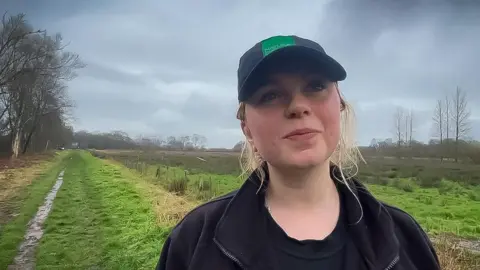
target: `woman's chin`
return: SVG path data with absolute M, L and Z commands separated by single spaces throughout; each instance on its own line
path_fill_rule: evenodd
M 323 164 L 327 161 L 328 157 L 326 154 L 321 151 L 315 151 L 311 150 L 306 150 L 299 152 L 295 152 L 290 154 L 285 157 L 285 162 L 287 166 L 291 167 L 295 167 L 300 169 L 307 168 L 315 167 L 319 165 Z

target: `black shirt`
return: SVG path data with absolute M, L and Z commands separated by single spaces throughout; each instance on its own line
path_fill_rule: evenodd
M 353 244 L 349 239 L 347 230 L 343 203 L 341 203 L 339 218 L 337 224 L 332 233 L 322 240 L 298 240 L 288 236 L 284 230 L 278 225 L 265 207 L 265 212 L 267 219 L 267 225 L 270 238 L 274 247 L 274 252 L 279 270 L 284 269 L 320 270 L 325 269 L 337 270 L 344 269 L 344 264 L 346 257 L 346 249 L 354 249 Z

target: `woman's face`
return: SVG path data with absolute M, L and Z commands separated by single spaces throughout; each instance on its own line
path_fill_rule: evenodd
M 305 168 L 317 165 L 327 161 L 335 149 L 340 138 L 340 124 L 341 102 L 336 84 L 317 74 L 305 73 L 276 73 L 268 76 L 266 80 L 246 103 L 245 108 L 245 121 L 242 121 L 242 130 L 263 159 L 275 167 L 286 167 Z

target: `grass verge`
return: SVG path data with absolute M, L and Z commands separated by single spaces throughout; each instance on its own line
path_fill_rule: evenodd
M 10 201 L 11 204 L 15 204 L 14 209 L 18 208 L 18 212 L 15 217 L 11 219 L 1 228 L 0 235 L 0 268 L 4 269 L 12 262 L 17 252 L 17 248 L 23 239 L 27 225 L 30 220 L 35 214 L 44 201 L 46 195 L 51 189 L 56 180 L 59 173 L 64 166 L 64 162 L 68 154 L 66 152 L 57 155 L 50 165 L 50 168 L 39 175 L 27 185 L 15 194 L 14 200 Z
M 5 168 L 0 168 L 0 227 L 8 222 L 11 218 L 17 214 L 26 195 L 29 195 L 25 191 L 27 187 L 31 185 L 34 181 L 38 180 L 40 176 L 65 156 L 66 152 L 57 152 L 46 155 L 39 154 L 34 156 L 18 158 L 22 161 L 10 161 L 7 163 L 21 163 L 19 167 L 12 166 Z

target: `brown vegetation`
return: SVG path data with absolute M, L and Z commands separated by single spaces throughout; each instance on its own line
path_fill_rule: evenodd
M 51 154 L 47 155 L 38 155 L 24 156 L 18 160 L 12 161 L 8 159 L 2 159 L 2 168 L 0 168 L 0 225 L 5 224 L 15 213 L 17 209 L 19 200 L 22 199 L 19 196 L 20 192 L 27 186 L 31 184 L 34 179 L 46 170 L 49 165 L 49 161 L 54 157 Z
M 467 270 L 480 269 L 480 253 L 472 253 L 461 247 L 460 241 L 454 237 L 446 235 L 441 235 L 443 236 L 437 238 L 434 244 L 438 256 L 441 264 L 441 269 L 446 270 Z

